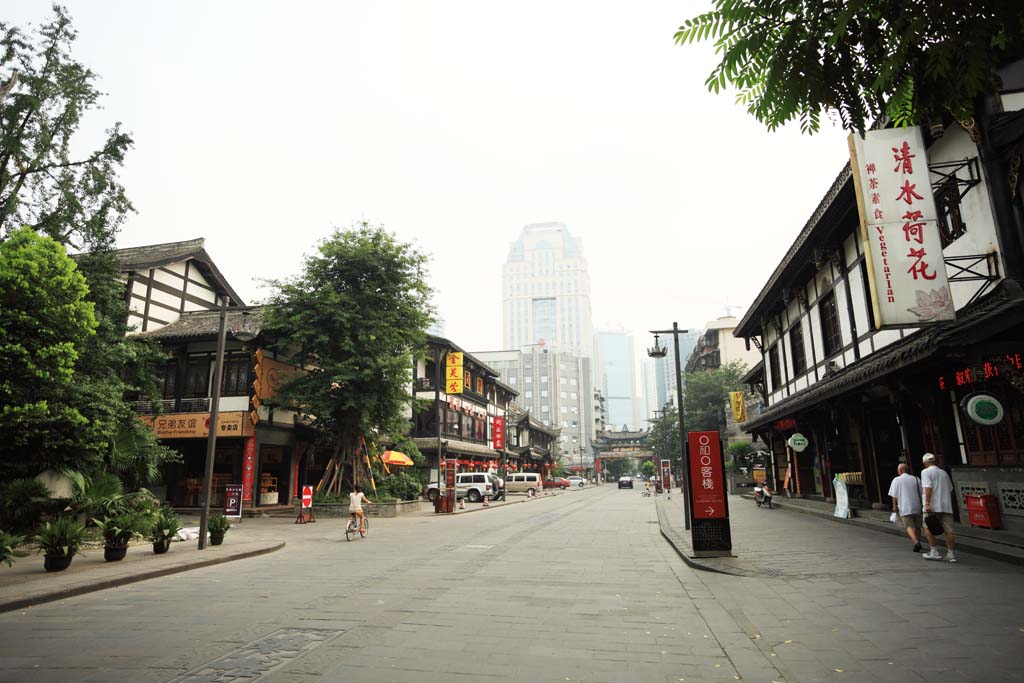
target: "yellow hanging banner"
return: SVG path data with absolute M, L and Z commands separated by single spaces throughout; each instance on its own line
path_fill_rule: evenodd
M 459 394 L 463 393 L 464 385 L 463 360 L 463 352 L 449 352 L 447 356 L 445 372 L 445 392 L 448 394 Z
M 734 420 L 737 423 L 742 423 L 748 421 L 744 397 L 744 392 L 740 391 L 735 392 L 729 392 L 729 396 Z

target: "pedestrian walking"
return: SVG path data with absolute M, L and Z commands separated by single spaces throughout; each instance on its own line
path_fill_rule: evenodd
M 921 551 L 922 501 L 923 496 L 921 484 L 918 478 L 909 473 L 909 466 L 905 463 L 900 463 L 898 467 L 898 474 L 891 482 L 888 494 L 891 498 L 893 513 L 897 515 L 908 535 L 913 542 L 913 552 L 917 553 Z
M 944 532 L 947 546 L 946 560 L 956 563 L 955 548 L 955 540 L 953 530 L 952 483 L 948 473 L 935 465 L 935 455 L 926 452 L 922 459 L 921 483 L 923 488 L 923 507 L 925 518 L 925 534 L 931 547 L 923 557 L 930 560 L 939 560 L 943 559 L 936 546 L 935 534 Z

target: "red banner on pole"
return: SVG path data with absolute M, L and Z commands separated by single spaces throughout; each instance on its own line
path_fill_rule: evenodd
M 665 492 L 670 492 L 671 486 L 671 476 L 670 472 L 671 464 L 669 460 L 662 460 L 661 465 L 662 487 Z
M 255 474 L 256 441 L 255 437 L 249 437 L 245 439 L 243 462 L 242 501 L 253 501 L 253 489 Z
M 717 431 L 688 432 L 693 519 L 702 519 L 726 518 L 725 488 L 719 435 Z

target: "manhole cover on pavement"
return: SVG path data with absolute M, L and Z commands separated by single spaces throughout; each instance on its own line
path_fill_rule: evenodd
M 248 683 L 257 680 L 265 674 L 307 653 L 343 631 L 338 630 L 285 628 L 276 631 L 198 667 L 187 673 L 173 679 L 170 683 Z

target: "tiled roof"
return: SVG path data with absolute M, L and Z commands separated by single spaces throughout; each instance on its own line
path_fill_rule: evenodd
M 219 310 L 203 310 L 183 313 L 179 319 L 155 330 L 140 333 L 136 336 L 143 338 L 166 340 L 209 338 L 215 338 L 219 329 Z M 226 327 L 230 333 L 244 328 L 255 335 L 261 331 L 262 307 L 250 306 L 243 309 L 236 308 L 228 310 L 226 318 Z
M 972 335 L 979 332 L 985 335 L 993 334 L 990 325 L 1006 327 L 1020 322 L 1024 313 L 1024 296 L 1014 284 L 1004 280 L 995 291 L 975 304 L 960 311 L 957 320 L 921 329 L 909 336 L 884 348 L 814 384 L 809 388 L 770 406 L 764 413 L 742 424 L 741 428 L 748 432 L 784 417 L 789 416 L 808 406 L 833 398 L 932 356 L 941 348 L 974 343 Z
M 196 239 L 115 250 L 114 255 L 118 260 L 122 272 L 141 271 L 193 259 L 206 279 L 229 296 L 231 305 L 244 305 L 244 303 L 213 262 L 204 247 L 205 241 L 203 237 Z

